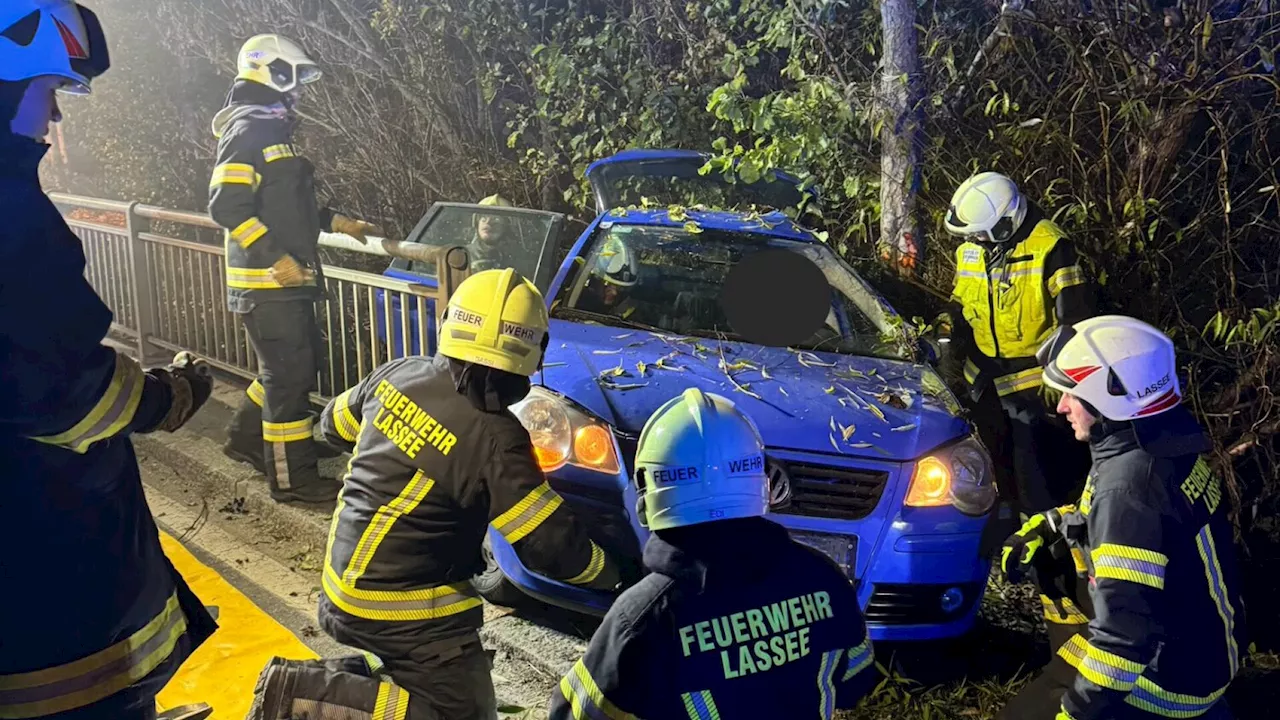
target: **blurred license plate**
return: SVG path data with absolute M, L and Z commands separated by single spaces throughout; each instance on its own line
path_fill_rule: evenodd
M 857 536 L 795 531 L 790 531 L 790 536 L 796 541 L 814 548 L 829 557 L 839 565 L 850 579 L 854 579 L 855 575 L 854 570 L 856 563 Z

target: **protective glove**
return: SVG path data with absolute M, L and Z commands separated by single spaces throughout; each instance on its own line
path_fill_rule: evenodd
M 1027 520 L 1020 529 L 1006 540 L 1003 546 L 1001 558 L 1001 570 L 1008 583 L 1018 583 L 1025 579 L 1032 568 L 1032 564 L 1036 555 L 1046 544 L 1054 539 L 1055 532 L 1044 513 L 1038 513 Z
M 300 264 L 291 256 L 287 253 L 271 266 L 270 271 L 271 276 L 274 281 L 285 287 L 296 287 L 306 284 L 314 279 L 314 272 Z
M 351 218 L 341 214 L 334 214 L 331 223 L 331 231 L 349 235 L 358 239 L 363 243 L 367 244 L 369 235 L 381 237 L 385 235 L 384 231 L 377 225 L 364 221 Z
M 167 384 L 171 392 L 171 401 L 169 410 L 161 421 L 152 431 L 159 430 L 172 432 L 183 426 L 207 401 L 211 394 L 213 386 L 212 372 L 209 365 L 191 353 L 184 351 L 177 354 L 172 362 L 164 368 L 151 370 L 147 373 Z

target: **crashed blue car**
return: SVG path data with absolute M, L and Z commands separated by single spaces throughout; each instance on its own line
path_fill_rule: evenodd
M 707 157 L 693 151 L 631 150 L 597 161 L 586 170 L 599 213 L 556 264 L 556 238 L 564 218 L 550 212 L 458 204 L 434 209 L 409 239 L 447 238 L 462 245 L 482 234 L 475 218 L 484 213 L 503 215 L 510 262 L 540 285 L 549 303 L 551 341 L 532 393 L 512 409 L 529 431 L 550 483 L 581 518 L 596 542 L 622 563 L 627 585 L 642 577 L 641 550 L 648 533 L 638 522 L 636 490 L 630 471 L 640 430 L 654 409 L 693 385 L 730 398 L 755 420 L 765 441 L 773 520 L 833 559 L 856 585 L 874 640 L 926 640 L 960 635 L 973 624 L 990 569 L 978 546 L 997 502 L 991 460 L 954 398 L 889 303 L 810 230 L 771 208 L 793 207 L 807 190 L 785 173 L 747 186 L 698 171 Z M 818 266 L 830 287 L 830 309 L 821 328 L 805 342 L 775 347 L 749 342 L 734 332 L 719 299 L 726 277 L 740 259 L 767 249 L 794 252 Z M 540 576 L 524 567 L 509 544 L 491 528 L 486 544 L 487 569 L 472 581 L 489 601 L 510 606 L 531 598 L 552 605 L 601 616 L 615 598 L 609 593 L 586 590 Z M 387 275 L 431 285 L 429 270 L 397 260 Z M 624 283 L 616 281 L 619 252 L 627 258 Z M 735 211 L 702 209 L 690 196 L 711 207 L 758 208 Z M 760 288 L 785 300 L 787 288 Z

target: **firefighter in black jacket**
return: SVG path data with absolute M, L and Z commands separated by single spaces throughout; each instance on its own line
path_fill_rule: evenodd
M 994 422 L 985 424 L 984 439 L 990 441 L 1000 469 L 1011 469 L 1014 483 L 1002 483 L 1001 494 L 1013 501 L 1013 509 L 1035 522 L 1037 514 L 1077 499 L 1089 465 L 1086 449 L 1073 441 L 1067 427 L 1052 415 L 1042 396 L 1041 370 L 1034 353 L 1056 328 L 1090 317 L 1096 310 L 1095 294 L 1078 263 L 1076 251 L 1063 232 L 1004 175 L 987 171 L 967 179 L 954 193 L 946 220 L 947 231 L 967 239 L 957 248 L 953 301 L 959 304 L 971 345 L 964 363 L 964 375 L 970 387 L 970 397 L 983 411 L 997 401 L 1004 414 L 993 412 Z M 1067 553 L 1046 553 L 1037 556 L 1031 576 L 1039 588 L 1053 651 L 1082 628 L 1089 598 Z M 1004 564 L 1010 580 L 1018 579 L 1018 569 Z
M 303 85 L 320 79 L 321 71 L 298 45 L 278 35 L 258 35 L 246 42 L 239 53 L 239 73 L 225 105 L 213 120 L 213 132 L 220 142 L 210 184 L 209 213 L 226 231 L 226 280 L 229 310 L 241 315 L 261 369 L 228 428 L 227 456 L 250 463 L 267 476 L 274 500 L 332 504 L 338 486 L 319 477 L 316 461 L 320 449 L 313 439 L 309 394 L 315 387 L 320 346 L 314 303 L 323 297 L 324 282 L 317 247 L 321 230 L 347 233 L 367 242 L 367 235 L 381 233 L 377 227 L 318 206 L 314 184 L 314 167 L 294 142 L 295 107 Z
M 530 435 L 507 407 L 527 396 L 546 347 L 548 322 L 545 301 L 535 286 L 512 269 L 482 271 L 467 278 L 451 297 L 440 330 L 439 352 L 433 357 L 410 357 L 391 361 L 330 402 L 321 415 L 321 428 L 327 441 L 352 449 L 352 458 L 330 532 L 319 614 L 321 628 L 341 643 L 374 654 L 395 684 L 410 694 L 409 718 L 419 704 L 449 720 L 490 720 L 497 713 L 489 662 L 477 632 L 483 621 L 482 602 L 469 580 L 484 568 L 480 550 L 488 526 L 503 536 L 531 570 L 582 587 L 611 590 L 619 584 L 618 570 L 549 485 L 537 461 Z M 332 698 L 336 684 L 316 672 L 293 684 L 295 697 Z M 284 683 L 285 670 L 276 684 L 266 677 L 263 688 Z M 377 694 L 370 689 L 363 697 L 371 704 Z
M 879 679 L 855 588 L 833 560 L 791 539 L 784 528 L 765 519 L 769 492 L 762 441 L 754 424 L 729 399 L 692 388 L 658 408 L 643 428 L 636 453 L 636 482 L 646 526 L 653 531 L 644 548 L 644 565 L 652 572 L 617 598 L 592 639 L 586 653 L 563 678 L 551 701 L 551 720 L 624 718 L 712 720 L 746 718 L 832 718 L 836 709 L 853 708 Z
M 1087 441 L 1094 461 L 1079 503 L 1059 509 L 1046 524 L 1060 531 L 1084 562 L 1095 611 L 1086 630 L 1063 646 L 1043 675 L 1029 683 L 1001 714 L 1009 720 L 1125 720 L 1133 718 L 1231 718 L 1222 698 L 1239 667 L 1241 649 L 1247 646 L 1231 527 L 1228 520 L 1226 488 L 1205 460 L 1211 444 L 1181 399 L 1173 342 L 1158 329 L 1127 316 L 1101 316 L 1077 323 L 1056 333 L 1040 351 L 1045 382 L 1064 393 L 1056 409 L 1068 418 L 1079 441 Z
M 71 1 L 9 0 L 0 4 L 0 218 L 0 369 L 4 398 L 0 405 L 0 463 L 5 477 L 0 528 L 0 585 L 0 718 L 60 717 L 68 720 L 156 718 L 155 697 L 184 661 L 217 626 L 164 555 L 146 500 L 130 435 L 180 428 L 209 396 L 212 381 L 185 360 L 146 372 L 136 361 L 104 345 L 113 316 L 85 278 L 86 259 L 81 243 L 39 185 L 38 166 L 49 146 L 42 142 L 51 123 L 62 119 L 53 93 L 88 94 L 91 80 L 109 67 L 105 39 L 95 14 Z

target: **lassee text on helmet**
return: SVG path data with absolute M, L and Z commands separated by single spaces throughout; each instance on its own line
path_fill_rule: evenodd
M 1157 328 L 1136 318 L 1118 315 L 1106 315 L 1091 318 L 1060 328 L 1041 347 L 1036 356 L 1044 367 L 1043 381 L 1051 387 L 1075 396 L 1104 418 L 1115 421 L 1125 421 L 1154 416 L 1176 407 L 1181 401 L 1181 391 L 1177 374 L 1176 353 L 1172 340 Z
M 469 362 L 528 377 L 537 372 L 542 358 L 549 322 L 544 297 L 534 284 L 511 268 L 482 271 L 469 276 L 458 287 L 450 298 L 441 324 L 438 350 L 443 355 L 464 362 Z
M 635 461 L 637 490 L 640 495 L 642 522 L 652 531 L 735 518 L 763 516 L 768 509 L 769 483 L 766 472 L 763 442 L 755 423 L 728 398 L 690 387 L 657 409 L 643 427 L 638 443 Z

